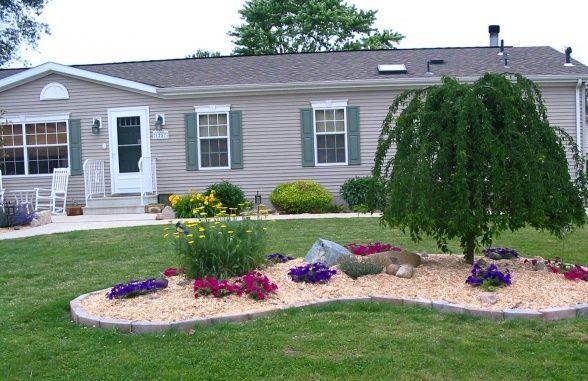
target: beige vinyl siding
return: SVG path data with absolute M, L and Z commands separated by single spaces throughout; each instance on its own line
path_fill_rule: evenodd
M 336 196 L 342 183 L 352 176 L 366 176 L 370 174 L 381 125 L 391 103 L 399 91 L 350 91 L 296 94 L 236 96 L 166 100 L 56 74 L 52 74 L 0 93 L 0 105 L 10 116 L 47 114 L 61 112 L 69 112 L 72 119 L 80 119 L 82 126 L 82 161 L 92 158 L 106 160 L 106 178 L 107 194 L 110 194 L 110 181 L 107 109 L 120 107 L 149 106 L 149 126 L 152 131 L 155 113 L 165 113 L 166 121 L 164 128 L 169 131 L 169 140 L 151 140 L 152 156 L 157 157 L 157 169 L 158 187 L 160 193 L 182 193 L 192 190 L 203 191 L 208 184 L 228 180 L 242 187 L 247 197 L 252 200 L 255 192 L 259 191 L 265 203 L 269 203 L 267 196 L 278 183 L 300 179 L 313 179 L 319 182 Z M 347 99 L 348 106 L 358 106 L 360 114 L 361 165 L 339 166 L 302 167 L 300 109 L 311 107 L 310 101 L 340 100 Z M 243 158 L 244 168 L 236 170 L 210 170 L 186 171 L 184 113 L 193 113 L 195 105 L 217 105 L 230 104 L 232 110 L 242 110 Z M 559 125 L 575 136 L 575 118 L 574 85 L 563 87 L 548 87 L 543 90 L 551 122 Z M 4 185 L 7 190 L 50 186 L 50 176 L 30 176 L 26 177 L 4 177 Z M 43 87 L 50 82 L 59 82 L 69 90 L 70 100 L 39 101 L 39 94 Z M 83 176 L 71 176 L 68 199 L 82 201 L 84 197 Z M 90 128 L 93 117 L 102 117 L 102 129 L 99 135 L 93 135 Z

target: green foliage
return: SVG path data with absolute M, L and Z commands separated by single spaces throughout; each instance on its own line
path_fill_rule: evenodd
M 559 127 L 550 126 L 539 88 L 531 81 L 519 75 L 487 74 L 472 84 L 464 84 L 450 78 L 444 78 L 442 85 L 422 89 L 405 91 L 394 100 L 384 121 L 376 153 L 373 174 L 381 178 L 385 186 L 386 198 L 383 221 L 387 225 L 409 230 L 412 238 L 419 241 L 422 235 L 434 236 L 440 249 L 447 250 L 447 241 L 455 237 L 459 238 L 468 262 L 472 263 L 475 248 L 481 244 L 491 246 L 492 238 L 502 231 L 519 229 L 527 225 L 561 236 L 562 228 L 571 224 L 582 225 L 585 217 L 584 204 L 588 193 L 582 158 L 571 136 Z M 576 178 L 572 181 L 566 158 L 566 147 L 571 153 Z M 387 153 L 394 144 L 397 153 L 390 158 Z
M 206 190 L 203 194 L 206 196 L 210 195 L 213 190 L 215 191 L 216 199 L 221 202 L 223 206 L 231 209 L 235 209 L 239 212 L 245 209 L 246 202 L 248 203 L 241 188 L 239 186 L 235 185 L 230 182 L 226 180 L 222 182 L 209 185 Z
M 248 0 L 239 12 L 245 23 L 232 29 L 228 34 L 236 39 L 232 41 L 237 45 L 233 53 L 237 55 L 246 55 L 347 50 L 370 49 L 392 49 L 404 36 L 390 30 L 379 31 L 373 27 L 377 11 L 371 10 L 363 11 L 340 0 Z
M 186 58 L 201 58 L 220 57 L 221 53 L 217 51 L 210 51 L 206 50 L 198 49 L 195 53 L 187 55 Z
M 357 256 L 349 256 L 351 257 L 346 257 L 340 260 L 339 265 L 339 269 L 353 279 L 356 279 L 362 276 L 369 275 L 378 274 L 382 272 L 383 268 L 382 264 L 378 258 L 372 258 L 368 257 L 362 260 L 358 260 Z
M 378 178 L 370 176 L 364 177 L 356 177 L 347 179 L 340 188 L 340 193 L 351 209 L 355 211 L 355 206 L 362 205 L 373 205 L 373 209 L 379 209 L 379 206 L 383 204 L 384 197 L 381 185 Z
M 315 181 L 307 180 L 300 180 L 292 182 L 283 183 L 276 186 L 269 196 L 270 201 L 277 210 L 281 212 L 290 214 L 323 212 L 332 201 L 332 194 Z
M 211 190 L 207 196 L 196 192 L 191 192 L 185 195 L 171 195 L 169 198 L 170 205 L 174 211 L 177 218 L 211 217 L 213 217 L 219 214 L 226 209 L 215 196 L 215 191 Z
M 240 220 L 223 218 L 219 221 L 215 220 L 208 220 L 192 222 L 183 224 L 179 223 L 169 226 L 167 231 L 168 237 L 173 241 L 176 252 L 179 256 L 180 266 L 186 268 L 186 275 L 189 279 L 193 279 L 211 276 L 221 279 L 244 275 L 266 263 L 266 256 L 267 235 L 265 229 L 260 221 L 244 219 Z
M 35 15 L 39 15 L 42 11 L 47 1 L 45 0 L 2 0 L 0 8 L 0 66 L 20 59 L 18 52 L 21 45 L 27 44 L 35 48 L 42 33 L 49 33 L 48 25 L 37 21 Z

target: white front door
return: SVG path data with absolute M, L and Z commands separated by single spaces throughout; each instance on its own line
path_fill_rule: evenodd
M 149 107 L 129 107 L 108 109 L 108 123 L 110 146 L 111 189 L 113 194 L 137 193 L 141 192 L 141 184 L 151 184 L 151 172 L 150 167 L 143 171 L 143 179 L 139 170 L 138 163 L 141 157 L 150 157 L 149 120 Z

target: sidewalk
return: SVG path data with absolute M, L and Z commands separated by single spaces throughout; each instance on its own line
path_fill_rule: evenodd
M 72 216 L 56 215 L 52 216 L 52 223 L 38 227 L 30 228 L 28 227 L 17 230 L 0 231 L 0 240 L 29 237 L 40 235 L 82 230 L 102 229 L 120 227 L 152 225 L 166 225 L 170 220 L 155 220 L 155 214 L 118 214 L 116 215 L 92 215 Z M 368 214 L 346 213 L 336 213 L 334 214 L 310 214 L 288 215 L 267 215 L 267 220 L 305 219 L 340 218 L 372 218 L 379 217 L 379 214 L 372 215 Z

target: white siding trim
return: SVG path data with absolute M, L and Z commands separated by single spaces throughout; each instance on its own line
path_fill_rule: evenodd
M 339 108 L 343 108 L 347 107 L 347 103 L 348 101 L 349 100 L 346 99 L 342 100 L 335 100 L 315 101 L 311 101 L 312 108 L 315 109 L 328 109 Z
M 231 105 L 229 104 L 227 105 L 210 105 L 194 106 L 195 112 L 198 113 L 227 113 L 230 111 Z
M 66 121 L 70 119 L 70 113 L 59 113 L 59 114 L 31 115 L 9 116 L 4 117 L 6 123 L 34 123 L 51 122 Z

